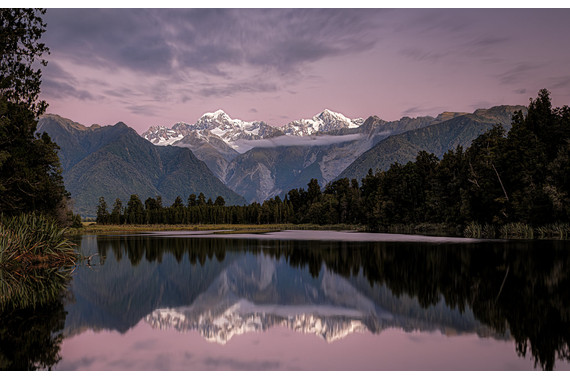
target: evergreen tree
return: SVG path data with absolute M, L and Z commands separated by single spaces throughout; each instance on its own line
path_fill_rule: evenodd
M 31 112 L 34 119 L 44 113 L 47 106 L 46 101 L 38 101 L 41 81 L 41 68 L 37 67 L 37 62 L 41 66 L 47 66 L 47 61 L 41 58 L 43 54 L 49 54 L 49 50 L 45 44 L 38 42 L 45 31 L 46 25 L 40 17 L 45 14 L 45 10 L 10 8 L 1 8 L 0 13 L 0 24 L 1 28 L 0 39 L 0 96 L 4 101 L 14 104 L 20 105 Z
M 197 201 L 196 196 L 195 194 L 190 194 L 188 200 L 188 207 L 192 207 L 197 205 Z
M 551 202 L 553 211 L 553 216 L 554 220 L 568 222 L 570 219 L 570 140 L 567 140 L 565 145 L 560 148 L 556 157 L 548 166 L 548 175 L 544 186 L 544 190 Z
M 122 219 L 121 214 L 122 216 L 122 203 L 120 199 L 118 198 L 117 197 L 114 203 L 112 211 L 110 215 L 111 223 L 114 224 L 121 224 L 123 220 Z
M 65 190 L 61 173 L 61 168 L 57 153 L 58 147 L 47 134 L 36 135 L 37 117 L 45 111 L 47 103 L 38 100 L 41 81 L 41 69 L 36 66 L 44 66 L 48 63 L 40 57 L 49 51 L 43 43 L 38 43 L 46 27 L 41 18 L 46 10 L 16 9 L 2 8 L 0 12 L 0 207 L 0 213 L 13 214 L 23 212 L 37 211 L 54 216 L 62 223 L 67 221 L 67 203 L 70 196 Z
M 183 201 L 182 200 L 180 196 L 177 196 L 173 204 L 172 205 L 173 208 L 180 208 L 184 207 Z
M 154 224 L 159 223 L 159 216 L 160 210 L 158 200 L 150 197 L 145 200 L 145 220 L 147 224 Z
M 107 209 L 107 205 L 103 196 L 99 198 L 99 203 L 97 208 L 96 217 L 96 222 L 99 224 L 105 224 L 109 223 L 109 220 L 110 216 Z
M 321 188 L 319 184 L 318 183 L 317 179 L 311 179 L 307 187 L 307 199 L 309 203 L 312 203 L 318 201 L 321 195 Z
M 137 194 L 133 194 L 130 198 L 126 208 L 125 215 L 127 223 L 132 224 L 142 224 L 144 220 L 144 208 L 142 203 Z

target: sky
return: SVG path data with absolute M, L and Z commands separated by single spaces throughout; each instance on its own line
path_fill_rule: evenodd
M 48 26 L 42 40 L 49 47 L 48 66 L 44 68 L 41 98 L 49 103 L 48 113 L 57 114 L 88 126 L 92 124 L 108 125 L 122 121 L 142 134 L 152 125 L 170 126 L 179 121 L 193 123 L 204 113 L 222 109 L 233 118 L 249 121 L 260 120 L 278 127 L 299 118 L 310 118 L 326 108 L 353 118 L 376 115 L 388 122 L 402 117 L 435 116 L 444 111 L 468 112 L 497 105 L 525 105 L 543 88 L 550 90 L 555 107 L 570 103 L 570 9 L 96 9 L 48 9 L 44 19 Z

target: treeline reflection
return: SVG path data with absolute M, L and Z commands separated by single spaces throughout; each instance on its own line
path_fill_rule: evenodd
M 29 270 L 9 271 L 0 270 L 0 370 L 51 370 L 61 359 L 60 351 L 66 315 L 64 307 L 64 297 L 69 296 L 68 287 L 71 277 L 71 268 L 55 269 L 38 268 Z
M 435 244 L 392 242 L 382 243 L 372 242 L 270 240 L 207 238 L 174 238 L 139 236 L 98 238 L 97 245 L 103 265 L 106 256 L 113 254 L 117 260 L 127 259 L 135 266 L 144 259 L 150 262 L 159 262 L 167 255 L 172 255 L 179 262 L 187 258 L 193 265 L 205 265 L 208 260 L 224 261 L 226 254 L 261 254 L 278 259 L 284 258 L 290 266 L 306 269 L 316 278 L 323 267 L 347 278 L 361 273 L 371 285 L 385 285 L 397 296 L 405 294 L 416 298 L 423 307 L 434 305 L 443 297 L 448 305 L 463 310 L 467 307 L 471 308 L 477 319 L 501 333 L 508 329 L 515 340 L 517 353 L 523 357 L 530 353 L 537 365 L 546 370 L 553 369 L 557 359 L 570 359 L 570 263 L 569 244 L 559 241 L 512 242 L 490 242 L 467 244 Z

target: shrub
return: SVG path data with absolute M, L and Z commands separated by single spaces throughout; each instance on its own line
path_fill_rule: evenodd
M 61 267 L 75 264 L 78 256 L 74 251 L 72 243 L 64 237 L 65 229 L 58 227 L 55 221 L 45 216 L 32 213 L 9 217 L 0 217 L 0 267 L 19 266 L 29 267 L 39 265 L 46 267 Z

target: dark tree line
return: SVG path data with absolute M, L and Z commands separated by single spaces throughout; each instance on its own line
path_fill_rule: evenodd
M 450 225 L 464 225 L 471 222 L 501 225 L 518 221 L 534 226 L 558 222 L 568 222 L 570 218 L 570 107 L 553 108 L 548 90 L 541 90 L 535 100 L 531 99 L 527 116 L 520 111 L 514 114 L 509 132 L 499 125 L 481 135 L 466 150 L 461 146 L 447 152 L 440 160 L 434 155 L 421 150 L 414 161 L 404 164 L 394 163 L 388 170 L 374 173 L 370 170 L 362 182 L 345 178 L 334 181 L 321 188 L 316 179 L 312 179 L 306 188 L 293 189 L 282 199 L 278 196 L 263 202 L 242 206 L 226 206 L 221 196 L 214 201 L 205 199 L 203 194 L 190 196 L 186 204 L 178 197 L 172 206 L 164 207 L 159 198 L 149 198 L 144 203 L 134 194 L 125 208 L 117 199 L 110 214 L 107 210 L 105 199 L 101 198 L 97 211 L 97 221 L 101 223 L 154 224 L 202 223 L 247 224 L 288 223 L 341 224 L 363 224 L 375 231 L 396 224 L 444 223 Z
M 148 197 L 143 204 L 137 194 L 132 194 L 125 208 L 120 199 L 116 199 L 110 212 L 104 197 L 100 197 L 97 209 L 97 223 L 106 224 L 271 224 L 292 222 L 292 207 L 289 201 L 281 201 L 279 197 L 265 201 L 262 205 L 255 203 L 244 206 L 226 206 L 224 197 L 218 196 L 213 202 L 210 198 L 206 200 L 204 194 L 202 192 L 197 196 L 191 193 L 185 205 L 181 198 L 177 197 L 172 205 L 166 207 L 162 205 L 162 199 L 159 195 L 155 198 Z

